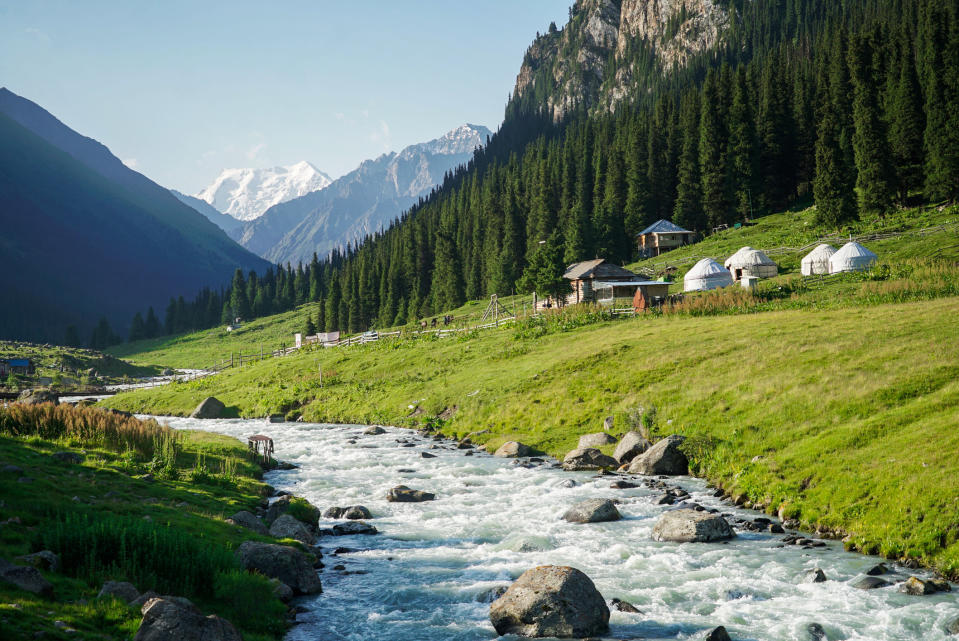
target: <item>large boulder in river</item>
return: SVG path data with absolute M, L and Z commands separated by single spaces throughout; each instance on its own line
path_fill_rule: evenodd
M 169 598 L 153 598 L 146 602 L 142 609 L 143 618 L 133 641 L 242 641 L 241 635 L 229 621 L 215 615 L 205 617 L 195 608 Z
M 515 581 L 500 598 L 490 605 L 490 619 L 498 635 L 512 634 L 529 637 L 582 638 L 605 633 L 608 629 L 609 611 L 605 601 L 591 580 L 582 572 L 572 567 L 547 565 L 528 570 Z
M 628 469 L 630 473 L 649 475 L 684 475 L 688 473 L 688 460 L 685 454 L 681 451 L 680 447 L 686 438 L 679 435 L 671 435 L 657 443 L 647 451 L 633 459 Z
M 404 485 L 400 485 L 393 488 L 388 491 L 386 497 L 387 501 L 392 502 L 421 502 L 435 499 L 435 494 L 417 490 L 413 490 Z
M 240 545 L 235 554 L 240 566 L 248 570 L 255 570 L 270 578 L 275 578 L 287 585 L 297 594 L 310 594 L 322 592 L 322 588 L 320 580 L 308 557 L 301 551 L 288 546 L 247 541 Z
M 637 456 L 647 451 L 652 445 L 649 441 L 642 436 L 639 432 L 633 431 L 628 431 L 620 440 L 613 454 L 613 458 L 617 460 L 620 464 L 625 464 L 630 462 Z
M 719 626 L 709 631 L 703 638 L 703 641 L 732 641 L 726 629 L 722 626 Z
M 32 404 L 52 403 L 57 406 L 59 402 L 57 394 L 48 389 L 29 389 L 21 392 L 18 397 L 17 403 L 34 405 Z
M 343 514 L 342 513 L 343 518 L 350 520 L 359 520 L 372 518 L 372 515 L 369 509 L 361 505 L 355 505 L 345 508 Z
M 615 505 L 611 500 L 597 498 L 583 501 L 573 506 L 563 515 L 563 519 L 569 522 L 578 523 L 583 523 L 602 522 L 619 520 L 621 516 Z
M 257 517 L 253 514 L 247 511 L 241 511 L 236 513 L 226 520 L 226 522 L 249 529 L 261 535 L 268 535 L 269 531 L 265 524 Z
M 220 418 L 226 406 L 220 401 L 214 397 L 208 397 L 199 404 L 190 416 L 190 418 L 199 419 L 213 419 Z
M 307 525 L 288 514 L 282 514 L 270 525 L 269 534 L 277 538 L 288 538 L 297 540 L 307 545 L 311 545 L 315 542 L 315 538 Z
M 533 455 L 530 447 L 517 441 L 508 441 L 500 446 L 494 453 L 494 456 L 507 458 L 526 457 Z
M 578 448 L 596 448 L 611 444 L 616 443 L 617 439 L 613 436 L 604 432 L 581 435 L 578 442 Z
M 53 597 L 53 586 L 41 574 L 35 567 L 31 567 L 12 564 L 4 559 L 0 559 L 0 581 L 8 583 L 22 590 L 47 597 Z
M 731 527 L 721 515 L 705 512 L 701 512 L 691 509 L 680 509 L 666 512 L 662 515 L 653 528 L 652 537 L 655 541 L 666 542 L 708 542 L 728 539 L 736 536 Z
M 617 461 L 611 457 L 603 454 L 598 449 L 592 448 L 578 448 L 569 452 L 564 458 L 562 465 L 563 469 L 569 471 L 596 470 L 603 468 L 614 468 L 618 466 Z

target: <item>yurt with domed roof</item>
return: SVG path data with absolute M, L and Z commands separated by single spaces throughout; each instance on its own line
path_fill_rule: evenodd
M 705 258 L 697 262 L 694 266 L 684 277 L 684 291 L 689 292 L 710 290 L 724 287 L 734 284 L 730 272 L 712 258 Z
M 877 255 L 863 246 L 856 242 L 852 241 L 846 244 L 830 257 L 829 262 L 829 274 L 856 271 L 863 271 L 869 269 L 878 259 Z
M 820 275 L 830 274 L 829 262 L 831 257 L 838 251 L 830 245 L 825 243 L 819 245 L 803 258 L 801 262 L 801 272 L 803 276 Z
M 764 252 L 747 246 L 740 249 L 726 260 L 724 265 L 731 275 L 734 281 L 740 281 L 743 277 L 750 276 L 758 278 L 768 278 L 775 277 L 778 273 L 778 265 L 767 256 Z

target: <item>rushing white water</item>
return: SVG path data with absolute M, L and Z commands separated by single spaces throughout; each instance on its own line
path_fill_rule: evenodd
M 948 640 L 944 626 L 959 615 L 957 592 L 918 597 L 898 593 L 896 586 L 866 591 L 848 585 L 880 559 L 844 552 L 837 542 L 816 550 L 782 545 L 781 536 L 743 531 L 730 543 L 696 544 L 657 543 L 649 538 L 654 522 L 668 507 L 653 504 L 663 493 L 642 487 L 624 490 L 610 489 L 611 479 L 541 467 L 529 469 L 478 452 L 470 458 L 455 449 L 428 449 L 434 442 L 396 427 L 379 436 L 362 436 L 363 427 L 239 420 L 197 420 L 165 418 L 172 427 L 212 430 L 241 438 L 263 432 L 274 438 L 278 458 L 298 464 L 300 469 L 268 473 L 267 482 L 306 498 L 321 508 L 362 504 L 372 511 L 379 536 L 322 537 L 326 568 L 321 573 L 324 592 L 303 602 L 310 610 L 288 636 L 289 641 L 326 640 L 467 641 L 497 638 L 488 618 L 489 604 L 476 600 L 485 590 L 507 584 L 529 568 L 543 564 L 571 565 L 587 573 L 607 600 L 618 598 L 634 604 L 643 614 L 611 613 L 609 639 L 698 639 L 706 629 L 723 624 L 735 640 L 812 640 L 806 626 L 818 622 L 829 640 Z M 622 521 L 572 525 L 559 518 L 575 502 L 595 497 L 621 499 Z M 712 497 L 700 479 L 677 479 L 699 504 L 754 519 L 758 514 L 733 508 Z M 399 484 L 436 493 L 438 500 L 422 503 L 386 503 L 386 490 Z M 805 571 L 819 566 L 830 580 L 819 584 L 801 583 Z M 919 573 L 895 567 L 900 580 Z M 570 478 L 579 483 L 573 488 L 562 486 Z M 404 447 L 398 440 L 416 442 L 416 447 Z M 423 450 L 438 458 L 422 459 Z M 352 549 L 334 556 L 337 547 Z M 332 569 L 344 564 L 346 572 Z

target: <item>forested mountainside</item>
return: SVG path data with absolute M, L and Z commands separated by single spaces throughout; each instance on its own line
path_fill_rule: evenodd
M 322 326 L 351 331 L 409 321 L 459 305 L 464 299 L 516 290 L 546 293 L 564 286 L 559 276 L 568 263 L 598 256 L 624 263 L 634 254 L 634 234 L 659 217 L 702 232 L 804 201 L 815 202 L 819 226 L 830 232 L 859 217 L 877 217 L 911 199 L 954 199 L 959 183 L 959 0 L 852 0 L 842 3 L 796 0 L 649 2 L 582 0 L 571 8 L 569 24 L 539 37 L 526 54 L 504 124 L 488 146 L 389 229 L 348 250 L 286 272 L 296 283 L 290 303 L 324 299 Z M 244 281 L 245 299 L 259 295 Z M 263 299 L 279 300 L 270 289 Z
M 231 241 L 224 232 L 148 178 L 126 167 L 101 144 L 72 130 L 36 104 L 0 88 L 0 223 L 0 257 L 10 276 L 0 311 L 0 337 L 62 343 L 69 328 L 70 342 L 81 342 L 100 348 L 110 342 L 111 327 L 123 332 L 135 310 L 166 303 L 170 296 L 193 296 L 202 288 L 227 286 L 235 269 L 265 271 L 270 264 Z

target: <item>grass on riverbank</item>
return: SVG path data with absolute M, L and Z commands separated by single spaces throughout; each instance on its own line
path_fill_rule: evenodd
M 117 396 L 105 403 L 128 410 L 185 415 L 204 397 L 213 394 L 248 417 L 283 412 L 312 421 L 412 424 L 453 411 L 443 429 L 459 435 L 489 430 L 475 439 L 493 446 L 507 439 L 520 440 L 557 456 L 574 447 L 579 435 L 599 430 L 604 416 L 614 415 L 616 430 L 623 431 L 645 416 L 660 434 L 675 432 L 689 435 L 694 467 L 699 473 L 758 504 L 800 519 L 808 528 L 823 527 L 850 533 L 852 545 L 888 556 L 917 558 L 956 578 L 959 574 L 959 472 L 956 409 L 959 404 L 959 343 L 954 339 L 959 297 L 928 301 L 720 316 L 667 315 L 617 321 L 570 317 L 544 329 L 526 325 L 447 340 L 409 339 L 354 348 L 308 351 L 225 373 L 215 378 Z
M 121 382 L 129 378 L 150 376 L 159 373 L 160 369 L 150 364 L 135 365 L 105 353 L 90 349 L 45 345 L 14 341 L 0 341 L 0 359 L 32 359 L 38 372 L 34 377 L 15 376 L 20 387 L 36 386 L 37 377 L 52 378 L 59 386 L 68 388 L 91 383 L 86 373 L 90 370 L 95 370 L 98 380 L 109 382 Z M 0 385 L 5 385 L 8 380 L 0 380 Z
M 61 571 L 43 573 L 54 586 L 54 600 L 42 599 L 0 581 L 0 622 L 4 639 L 33 639 L 38 632 L 55 639 L 132 638 L 141 620 L 140 611 L 114 599 L 95 599 L 104 580 L 129 580 L 140 590 L 189 597 L 205 612 L 219 614 L 236 625 L 248 641 L 279 639 L 285 631 L 285 606 L 274 596 L 272 584 L 262 576 L 241 571 L 234 560 L 233 549 L 246 539 L 273 541 L 226 523 L 224 518 L 240 510 L 254 510 L 267 488 L 259 479 L 259 467 L 246 460 L 246 445 L 228 437 L 200 432 L 176 432 L 151 422 L 142 423 L 93 408 L 11 406 L 0 411 L 0 557 L 9 558 L 47 548 L 61 555 Z M 82 464 L 57 461 L 50 454 L 65 451 L 81 454 Z M 53 626 L 58 619 L 78 631 L 71 635 Z M 126 438 L 112 439 L 111 434 L 130 431 Z M 155 481 L 137 478 L 152 471 Z

